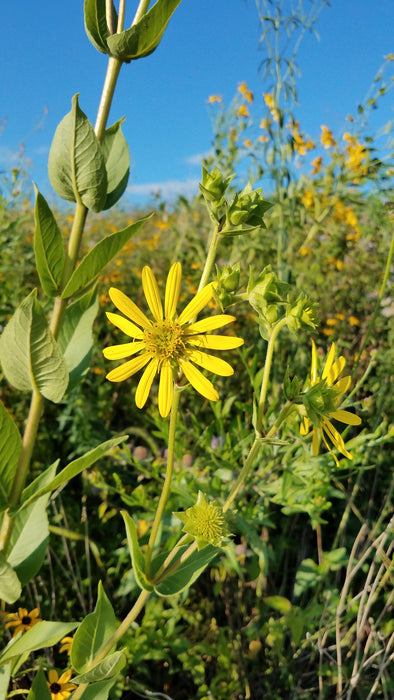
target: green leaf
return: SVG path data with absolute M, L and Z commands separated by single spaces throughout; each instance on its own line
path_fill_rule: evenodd
M 100 681 L 96 683 L 90 684 L 83 692 L 81 696 L 81 700 L 107 700 L 109 692 L 112 687 L 116 682 L 117 678 L 116 675 L 108 680 Z
M 72 99 L 72 109 L 63 119 L 57 127 L 50 150 L 48 162 L 48 172 L 52 186 L 59 196 L 69 201 L 80 202 L 89 209 L 98 212 L 104 208 L 107 192 L 107 178 L 105 164 L 100 145 L 93 128 L 89 120 L 79 107 L 77 94 Z
M 144 590 L 149 591 L 153 591 L 153 585 L 150 583 L 145 574 L 145 558 L 140 549 L 138 539 L 136 527 L 134 522 L 130 515 L 125 511 L 121 511 L 125 523 L 128 545 L 131 558 L 134 575 L 139 586 Z
M 76 386 L 89 367 L 94 340 L 92 330 L 93 325 L 99 307 L 96 286 L 81 297 L 67 306 L 58 338 L 58 342 L 65 359 L 69 373 L 69 377 L 68 392 Z
M 129 437 L 124 435 L 106 441 L 70 463 L 54 478 L 47 484 L 34 489 L 34 486 L 40 477 L 30 484 L 27 491 L 28 495 L 27 500 L 22 502 L 18 512 L 22 512 L 30 504 L 42 496 L 57 489 L 64 484 L 90 466 L 115 446 Z
M 1 401 L 0 402 L 0 511 L 7 509 L 8 505 L 8 496 L 10 492 L 17 466 L 19 457 L 22 447 L 22 441 L 18 429 Z
M 108 54 L 109 52 L 106 40 L 109 34 L 106 18 L 106 0 L 85 0 L 84 7 L 85 29 L 88 37 L 91 42 L 100 52 Z M 112 2 L 112 11 L 114 30 L 116 29 L 118 19 L 116 10 L 114 5 Z
M 86 616 L 80 624 L 74 638 L 71 650 L 71 663 L 79 675 L 89 670 L 89 667 L 98 651 L 117 629 L 117 621 L 112 606 L 103 589 L 101 582 L 99 582 L 97 603 L 93 612 Z
M 8 563 L 14 567 L 23 587 L 38 572 L 46 555 L 47 544 L 49 535 L 48 522 L 46 511 L 48 496 L 44 495 L 28 506 L 22 511 L 17 512 L 14 518 L 14 523 L 8 551 Z M 45 472 L 46 482 L 51 482 L 55 473 L 56 465 L 52 465 L 51 469 Z
M 148 12 L 143 16 L 139 22 L 121 33 L 108 36 L 107 43 L 112 55 L 121 59 L 129 61 L 138 59 L 149 55 L 157 48 L 165 31 L 171 16 L 182 0 L 158 0 Z
M 7 698 L 7 694 L 9 683 L 11 671 L 11 662 L 3 666 L 0 666 L 0 698 Z
M 179 567 L 174 574 L 155 586 L 156 593 L 161 596 L 170 596 L 181 592 L 192 584 L 199 576 L 206 567 L 217 555 L 221 550 L 217 548 L 209 545 L 202 550 L 193 552 L 189 558 L 182 564 Z
M 45 293 L 48 297 L 53 297 L 58 296 L 64 264 L 64 251 L 61 233 L 54 216 L 46 201 L 34 185 L 36 195 L 35 210 L 35 232 L 34 245 L 36 265 L 42 288 Z
M 45 675 L 42 669 L 39 669 L 33 681 L 31 688 L 27 697 L 27 700 L 51 700 L 51 695 Z
M 72 275 L 62 294 L 62 298 L 68 298 L 74 296 L 82 291 L 97 278 L 99 274 L 109 261 L 113 259 L 119 251 L 138 230 L 151 216 L 151 214 L 141 219 L 140 219 L 119 232 L 109 235 L 96 244 L 92 250 L 83 258 L 81 262 Z
M 35 389 L 46 398 L 56 403 L 60 401 L 64 394 L 68 383 L 68 373 L 66 363 L 61 353 L 60 349 L 49 328 L 43 311 L 36 297 L 36 290 L 33 290 L 20 305 L 4 330 L 0 338 L 0 358 L 6 378 L 16 389 L 29 392 Z
M 105 680 L 117 676 L 125 665 L 126 661 L 125 655 L 122 649 L 111 654 L 88 671 L 73 678 L 73 682 L 78 684 L 89 683 Z
M 22 589 L 21 584 L 16 573 L 10 564 L 6 560 L 4 556 L 0 552 L 0 598 L 9 604 L 13 604 L 20 597 Z M 1 685 L 1 675 L 0 677 L 0 687 Z
M 30 653 L 37 650 L 51 647 L 57 643 L 65 636 L 66 636 L 77 627 L 78 623 L 75 622 L 69 623 L 45 621 L 40 621 L 15 640 L 11 640 L 0 655 L 0 664 L 3 664 L 14 658 L 26 653 Z
M 264 598 L 264 603 L 276 610 L 285 615 L 289 613 L 292 607 L 291 602 L 287 598 L 280 596 L 269 596 Z
M 130 165 L 129 148 L 121 130 L 121 126 L 125 118 L 123 118 L 107 129 L 105 132 L 103 141 L 101 145 L 107 172 L 107 195 L 104 208 L 105 210 L 115 205 L 125 191 L 128 182 Z

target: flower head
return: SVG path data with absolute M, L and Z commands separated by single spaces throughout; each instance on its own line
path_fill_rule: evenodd
M 178 519 L 185 523 L 183 531 L 191 536 L 191 539 L 195 539 L 199 550 L 210 544 L 217 547 L 221 546 L 225 537 L 228 533 L 225 517 L 222 507 L 213 501 L 209 502 L 205 494 L 199 491 L 196 504 L 183 512 L 178 512 L 174 513 Z
M 142 283 L 144 292 L 153 320 L 149 319 L 124 293 L 114 287 L 109 290 L 109 295 L 113 303 L 127 318 L 107 311 L 108 320 L 132 338 L 132 342 L 108 347 L 103 350 L 105 358 L 115 360 L 138 355 L 108 373 L 107 379 L 114 382 L 126 380 L 138 371 L 145 367 L 137 388 L 135 401 L 138 408 L 143 408 L 147 400 L 155 375 L 160 374 L 158 398 L 159 415 L 166 417 L 169 413 L 172 405 L 174 388 L 174 380 L 183 375 L 196 391 L 209 400 L 216 401 L 219 397 L 211 382 L 203 375 L 196 365 L 221 376 L 229 376 L 233 374 L 233 369 L 226 361 L 208 353 L 202 352 L 202 349 L 215 350 L 233 349 L 243 344 L 243 339 L 235 337 L 216 335 L 205 335 L 209 331 L 216 330 L 234 321 L 235 317 L 225 314 L 221 314 L 195 322 L 196 315 L 212 300 L 215 283 L 210 283 L 200 290 L 178 316 L 176 310 L 180 292 L 182 271 L 180 263 L 174 263 L 168 274 L 165 291 L 164 312 L 156 279 L 150 267 L 144 266 L 142 273 Z
M 5 627 L 8 628 L 14 627 L 13 636 L 17 635 L 19 631 L 26 631 L 32 628 L 37 623 L 43 621 L 39 617 L 39 610 L 40 609 L 36 608 L 29 612 L 28 610 L 23 608 L 19 608 L 17 613 L 9 613 Z
M 331 449 L 329 442 L 342 454 L 348 459 L 352 459 L 352 455 L 346 450 L 343 439 L 332 423 L 331 418 L 347 425 L 359 425 L 362 421 L 357 415 L 337 407 L 341 403 L 344 393 L 348 390 L 351 380 L 351 376 L 339 377 L 345 367 L 346 359 L 342 356 L 335 360 L 335 343 L 331 345 L 321 377 L 317 373 L 317 352 L 315 344 L 312 340 L 311 386 L 304 396 L 304 407 L 307 415 L 303 417 L 300 430 L 302 436 L 309 432 L 311 422 L 313 426 L 312 452 L 316 457 L 319 452 L 320 438 L 322 438 L 325 445 L 334 458 L 337 465 L 339 465 L 338 459 Z
M 60 642 L 61 646 L 59 650 L 60 653 L 65 652 L 70 656 L 73 641 L 73 637 L 69 636 L 65 636 Z
M 58 673 L 55 669 L 50 669 L 48 676 L 48 685 L 51 696 L 51 700 L 66 700 L 71 694 L 73 690 L 77 687 L 75 683 L 69 682 L 73 671 L 70 669 L 66 670 L 59 678 Z

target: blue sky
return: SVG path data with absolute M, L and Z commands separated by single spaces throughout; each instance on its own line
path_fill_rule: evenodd
M 246 81 L 261 106 L 261 94 L 272 86 L 262 81 L 257 68 L 263 57 L 259 42 L 260 31 L 255 0 L 183 0 L 174 15 L 157 51 L 148 58 L 123 66 L 110 116 L 110 124 L 125 115 L 124 133 L 129 144 L 133 165 L 127 195 L 132 203 L 141 201 L 159 185 L 164 197 L 177 192 L 192 193 L 200 176 L 199 157 L 210 149 L 212 133 L 207 98 L 212 94 L 222 94 L 226 103 L 230 102 L 240 82 Z M 14 3 L 3 3 L 1 52 L 0 117 L 3 127 L 0 137 L 0 170 L 12 166 L 20 143 L 24 144 L 26 157 L 31 160 L 30 176 L 46 196 L 51 192 L 46 169 L 48 152 L 57 124 L 70 109 L 72 95 L 80 93 L 80 106 L 94 123 L 106 67 L 106 57 L 96 51 L 87 38 L 83 27 L 83 0 L 42 0 L 38 3 L 24 0 Z M 337 133 L 346 128 L 346 114 L 355 113 L 357 104 L 363 100 L 385 55 L 394 52 L 394 0 L 332 0 L 331 7 L 324 8 L 316 25 L 320 40 L 311 34 L 305 36 L 298 54 L 301 77 L 298 83 L 299 105 L 296 112 L 302 128 L 313 138 L 319 138 L 321 124 L 327 124 Z M 394 117 L 391 92 L 374 115 L 374 126 L 382 125 Z M 130 19 L 137 0 L 128 0 Z

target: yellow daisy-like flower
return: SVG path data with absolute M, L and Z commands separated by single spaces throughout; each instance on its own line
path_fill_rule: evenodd
M 311 387 L 315 386 L 324 379 L 327 388 L 332 388 L 336 393 L 334 401 L 335 410 L 329 411 L 327 415 L 319 414 L 319 425 L 313 424 L 312 452 L 316 457 L 319 453 L 320 439 L 321 437 L 325 445 L 334 458 L 338 467 L 339 464 L 338 459 L 332 450 L 329 441 L 343 455 L 348 459 L 352 459 L 352 455 L 347 451 L 343 439 L 330 420 L 333 419 L 348 425 L 358 425 L 362 422 L 358 416 L 348 411 L 336 408 L 341 402 L 344 394 L 349 388 L 351 381 L 351 376 L 346 376 L 339 379 L 339 377 L 345 367 L 346 361 L 342 355 L 334 362 L 335 354 L 335 344 L 332 342 L 321 377 L 318 377 L 317 370 L 317 354 L 316 345 L 312 339 Z M 300 430 L 301 435 L 305 435 L 310 431 L 311 421 L 308 417 L 304 417 L 301 423 Z
M 168 274 L 165 291 L 164 312 L 156 279 L 150 267 L 144 266 L 142 273 L 142 283 L 144 292 L 153 320 L 149 319 L 125 294 L 115 288 L 109 289 L 109 295 L 113 303 L 127 318 L 107 311 L 108 320 L 133 339 L 131 343 L 112 346 L 103 350 L 106 359 L 118 360 L 138 354 L 138 356 L 126 362 L 108 373 L 107 379 L 114 382 L 126 380 L 141 369 L 145 368 L 137 387 L 135 401 L 138 408 L 143 408 L 147 400 L 155 375 L 160 374 L 158 404 L 160 415 L 165 418 L 169 413 L 172 405 L 174 388 L 174 377 L 183 374 L 187 380 L 203 397 L 213 401 L 219 400 L 218 394 L 212 384 L 195 365 L 222 376 L 229 376 L 233 374 L 233 369 L 227 362 L 201 350 L 225 350 L 237 348 L 245 342 L 241 338 L 218 335 L 205 335 L 209 331 L 216 330 L 234 321 L 236 317 L 225 314 L 216 315 L 196 322 L 195 317 L 211 301 L 215 285 L 211 282 L 199 292 L 178 316 L 176 310 L 180 292 L 182 269 L 180 263 L 174 263 Z
M 65 636 L 60 642 L 61 646 L 59 650 L 60 653 L 65 652 L 70 656 L 73 641 L 73 637 L 69 636 Z
M 70 669 L 66 670 L 59 678 L 58 673 L 55 669 L 50 669 L 48 676 L 48 685 L 51 696 L 51 700 L 66 700 L 77 686 L 75 683 L 69 682 L 73 671 Z
M 7 618 L 8 622 L 7 620 L 5 627 L 8 628 L 14 627 L 13 636 L 14 638 L 18 633 L 20 631 L 26 631 L 32 628 L 37 623 L 43 621 L 39 617 L 39 610 L 40 609 L 36 608 L 29 612 L 28 610 L 23 608 L 19 608 L 17 613 L 10 613 Z

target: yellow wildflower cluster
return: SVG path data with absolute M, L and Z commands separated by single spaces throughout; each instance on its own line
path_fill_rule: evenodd
M 344 313 L 339 312 L 333 316 L 326 319 L 325 326 L 322 330 L 323 334 L 329 337 L 334 334 L 337 327 L 340 323 L 346 321 L 346 323 L 352 327 L 359 326 L 360 322 L 358 318 L 351 314 L 347 319 Z
M 210 104 L 217 103 L 221 103 L 223 98 L 222 95 L 212 95 L 207 99 L 207 103 Z
M 254 98 L 253 92 L 249 90 L 247 85 L 246 82 L 239 83 L 238 90 L 246 100 L 249 104 L 251 104 Z
M 358 219 L 352 208 L 349 206 L 345 206 L 341 200 L 336 200 L 334 207 L 334 220 L 337 222 L 343 222 L 352 230 L 346 234 L 346 239 L 351 240 L 358 241 L 361 235 L 361 232 Z
M 313 159 L 311 164 L 312 166 L 312 173 L 313 175 L 317 174 L 321 172 L 322 162 L 322 156 L 319 156 L 314 159 Z
M 305 190 L 301 199 L 301 200 L 304 205 L 306 209 L 311 209 L 314 205 L 315 200 L 314 193 L 310 190 Z
M 356 136 L 351 136 L 347 131 L 343 137 L 346 143 L 345 151 L 346 161 L 346 167 L 355 175 L 354 182 L 359 182 L 360 178 L 365 176 L 368 171 L 368 167 L 366 163 L 367 155 L 365 148 L 358 140 Z
M 296 121 L 291 127 L 291 133 L 293 138 L 294 150 L 301 155 L 305 155 L 308 150 L 314 149 L 314 143 L 310 140 L 305 140 L 299 129 L 299 122 Z
M 250 115 L 249 111 L 246 105 L 242 105 L 238 108 L 238 112 L 237 112 L 239 117 L 243 117 L 248 118 Z
M 275 105 L 274 97 L 273 94 L 269 93 L 263 93 L 263 96 L 265 103 L 269 109 L 274 120 L 274 121 L 278 121 L 279 119 L 279 112 Z
M 322 125 L 321 128 L 322 132 L 320 140 L 325 149 L 331 148 L 336 146 L 336 142 L 333 136 L 333 135 L 332 131 L 328 129 L 325 125 Z

